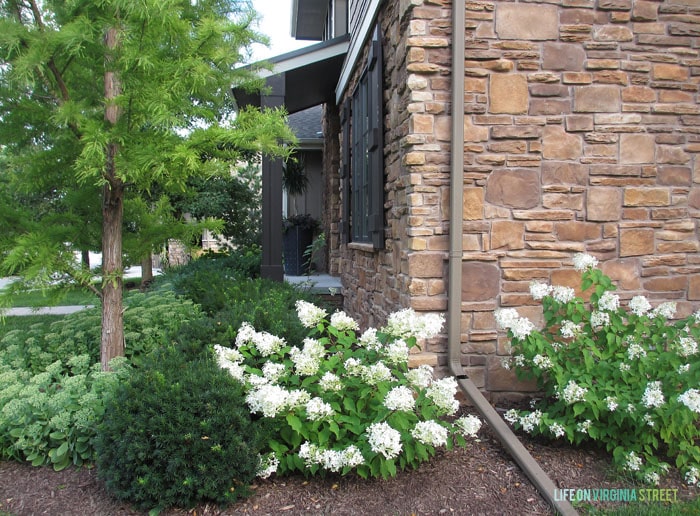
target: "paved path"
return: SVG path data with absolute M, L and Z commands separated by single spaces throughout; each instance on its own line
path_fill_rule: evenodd
M 17 307 L 8 309 L 2 312 L 3 315 L 8 316 L 18 316 L 41 315 L 66 315 L 94 307 L 94 305 L 86 305 L 82 306 L 75 305 L 71 306 L 59 306 L 35 308 L 29 307 Z

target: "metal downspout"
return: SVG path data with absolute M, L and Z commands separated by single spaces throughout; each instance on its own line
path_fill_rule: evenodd
M 464 96 L 465 58 L 465 0 L 453 0 L 452 63 L 452 136 L 451 156 L 449 253 L 448 314 L 448 347 L 450 371 L 456 378 L 463 391 L 497 435 L 502 444 L 525 473 L 541 494 L 557 512 L 565 516 L 576 515 L 576 511 L 568 501 L 556 499 L 555 494 L 557 487 L 542 469 L 488 401 L 466 374 L 461 363 L 461 310 L 462 262 L 464 162 Z

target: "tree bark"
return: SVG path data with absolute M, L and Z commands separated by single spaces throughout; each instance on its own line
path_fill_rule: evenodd
M 117 172 L 116 158 L 120 149 L 116 142 L 109 142 L 106 147 L 106 157 L 102 205 L 103 223 L 102 247 L 103 263 L 102 328 L 101 339 L 101 365 L 103 370 L 109 370 L 109 363 L 113 358 L 124 355 L 125 347 L 123 321 L 123 283 L 122 238 L 123 207 L 125 186 Z M 118 29 L 112 26 L 105 35 L 106 54 L 105 91 L 105 119 L 113 126 L 118 123 L 120 114 L 115 100 L 122 91 L 118 75 L 112 69 L 113 53 L 118 45 Z

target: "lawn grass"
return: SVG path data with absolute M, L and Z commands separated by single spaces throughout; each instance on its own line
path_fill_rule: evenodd
M 662 514 L 665 516 L 678 516 L 695 515 L 700 514 L 700 497 L 690 501 L 681 501 L 672 503 L 650 502 L 631 502 L 625 505 L 608 509 L 597 509 L 581 510 L 582 514 L 601 516 L 656 516 Z

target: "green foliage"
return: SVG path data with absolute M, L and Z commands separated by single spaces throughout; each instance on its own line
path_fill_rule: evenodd
M 675 303 L 663 303 L 655 308 L 642 296 L 633 296 L 626 309 L 622 307 L 611 280 L 595 267 L 597 261 L 588 255 L 576 255 L 574 264 L 582 273 L 582 290 L 590 292 L 590 304 L 575 296 L 573 289 L 535 283 L 530 286 L 534 298 L 543 300 L 544 324 L 542 331 L 536 331 L 531 323 L 509 308 L 497 312 L 496 318 L 502 328 L 507 328 L 512 341 L 513 359 L 520 377 L 535 378 L 544 396 L 533 412 L 509 412 L 507 419 L 527 432 L 565 438 L 574 443 L 590 440 L 602 443 L 611 454 L 617 467 L 648 483 L 656 483 L 670 466 L 663 459 L 669 456 L 684 473 L 687 483 L 694 484 L 700 480 L 700 359 L 697 341 L 700 336 L 700 312 L 681 320 L 674 320 Z
M 0 360 L 14 368 L 37 374 L 43 372 L 49 364 L 75 356 L 86 355 L 90 357 L 90 363 L 99 361 L 100 343 L 100 309 L 88 309 L 60 318 L 49 325 L 43 324 L 33 325 L 27 328 L 7 332 L 0 340 Z M 169 336 L 176 333 L 182 324 L 202 317 L 199 309 L 191 301 L 178 298 L 173 292 L 163 288 L 146 293 L 132 293 L 125 301 L 126 310 L 125 315 L 126 356 L 132 363 L 138 365 L 146 353 L 169 342 Z
M 226 373 L 218 368 L 210 356 L 194 360 L 170 347 L 156 353 L 117 388 L 106 404 L 106 409 L 96 442 L 98 472 L 108 490 L 118 498 L 132 502 L 143 509 L 164 508 L 171 506 L 190 507 L 200 502 L 212 501 L 221 504 L 232 502 L 248 493 L 248 487 L 260 464 L 259 451 L 264 444 L 266 435 L 262 421 L 252 419 L 245 405 L 241 386 Z
M 105 412 L 105 398 L 128 373 L 129 368 L 122 362 L 113 361 L 113 373 L 101 372 L 99 362 L 92 367 L 89 355 L 78 355 L 57 361 L 48 365 L 45 371 L 35 375 L 4 362 L 0 356 L 0 446 L 0 457 L 28 461 L 35 466 L 51 464 L 56 471 L 72 465 L 79 465 L 94 461 L 93 441 L 96 433 L 96 426 Z
M 269 473 L 275 468 L 280 475 L 295 472 L 322 475 L 330 471 L 345 474 L 354 471 L 362 477 L 392 477 L 399 471 L 417 465 L 433 456 L 438 447 L 465 443 L 465 436 L 475 435 L 481 423 L 473 416 L 450 422 L 459 405 L 455 398 L 457 384 L 453 377 L 433 380 L 433 368 L 426 366 L 408 371 L 408 355 L 417 338 L 429 338 L 438 333 L 443 322 L 441 317 L 428 315 L 421 317 L 409 310 L 394 314 L 383 332 L 370 329 L 358 339 L 355 334 L 357 323 L 341 312 L 334 313 L 328 321 L 326 311 L 301 300 L 297 305 L 300 319 L 311 332 L 300 346 L 291 346 L 284 340 L 244 324 L 238 331 L 235 349 L 215 346 L 219 364 L 246 387 L 249 410 L 272 421 L 275 433 L 269 444 Z

